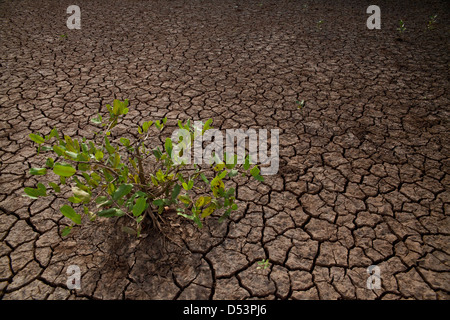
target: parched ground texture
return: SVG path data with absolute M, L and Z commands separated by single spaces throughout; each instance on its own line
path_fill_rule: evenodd
M 367 30 L 367 8 L 373 1 L 271 1 L 267 0 L 77 1 L 81 9 L 81 30 L 69 30 L 66 25 L 68 1 L 0 1 L 0 186 L 0 299 L 450 299 L 449 94 L 449 3 L 445 1 L 376 1 L 381 10 L 381 30 Z M 47 134 L 54 125 L 68 135 L 91 136 L 94 129 L 88 120 L 114 99 L 130 99 L 131 111 L 118 131 L 130 134 L 136 122 L 168 116 L 169 132 L 179 119 L 205 120 L 213 117 L 216 129 L 246 128 L 280 129 L 280 171 L 261 183 L 238 178 L 236 186 L 240 208 L 223 224 L 213 216 L 201 230 L 175 214 L 166 214 L 174 232 L 164 248 L 160 236 L 152 234 L 141 240 L 120 232 L 120 222 L 104 218 L 77 228 L 64 240 L 59 233 L 68 222 L 59 211 L 63 197 L 34 200 L 22 197 L 24 186 L 34 186 L 37 180 L 29 175 L 28 168 L 43 165 L 27 135 L 36 131 Z M 66 270 L 71 264 L 81 267 L 81 290 L 68 290 Z M 382 288 L 369 290 L 367 284 L 369 265 L 379 266 Z M 430 15 L 438 14 L 435 30 L 424 31 Z M 406 30 L 402 36 L 396 30 L 399 18 L 405 20 Z M 267 269 L 256 269 L 262 259 L 270 259 Z M 295 100 L 307 101 L 303 109 L 298 109 Z

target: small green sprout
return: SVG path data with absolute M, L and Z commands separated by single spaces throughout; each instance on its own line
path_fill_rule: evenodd
M 269 259 L 263 259 L 260 261 L 256 263 L 260 266 L 257 267 L 258 271 L 260 269 L 264 269 L 264 270 L 269 267 Z
M 324 22 L 324 20 L 319 20 L 317 23 L 317 28 L 318 30 L 322 30 L 322 25 Z
M 403 20 L 399 20 L 399 28 L 398 26 L 397 31 L 402 34 L 406 29 L 405 24 Z
M 429 19 L 427 26 L 427 30 L 433 30 L 435 27 L 436 22 L 437 14 L 430 16 Z
M 299 101 L 295 101 L 297 105 L 297 108 L 300 109 L 304 107 L 305 105 L 305 101 L 303 100 Z

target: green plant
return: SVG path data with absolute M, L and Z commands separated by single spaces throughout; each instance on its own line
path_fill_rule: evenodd
M 324 20 L 319 20 L 317 23 L 317 28 L 318 30 L 322 30 L 322 26 L 324 22 Z
M 297 105 L 297 108 L 300 109 L 304 107 L 305 106 L 305 102 L 304 100 L 298 101 L 299 100 L 295 101 Z
M 399 28 L 398 26 L 397 30 L 401 35 L 406 29 L 405 24 L 403 20 L 399 20 Z
M 151 226 L 161 230 L 162 214 L 171 206 L 175 207 L 177 214 L 193 221 L 201 228 L 203 220 L 215 212 L 222 212 L 218 221 L 223 221 L 237 207 L 234 188 L 225 187 L 226 180 L 240 174 L 244 175 L 248 173 L 256 179 L 262 181 L 258 166 L 251 164 L 248 154 L 243 164 L 237 165 L 237 156 L 225 155 L 225 163 L 218 161 L 201 166 L 196 164 L 188 165 L 184 162 L 174 161 L 175 156 L 181 157 L 183 150 L 179 145 L 191 146 L 195 138 L 211 128 L 211 118 L 200 128 L 193 126 L 189 120 L 185 123 L 178 121 L 179 128 L 188 132 L 188 136 L 179 137 L 179 144 L 174 145 L 171 139 L 167 138 L 163 146 L 148 147 L 149 139 L 152 134 L 159 135 L 165 126 L 167 119 L 143 122 L 137 126 L 137 139 L 133 142 L 124 136 L 113 139 L 111 134 L 112 130 L 129 110 L 127 101 L 114 100 L 113 105 L 106 105 L 110 118 L 105 121 L 101 114 L 90 120 L 101 129 L 94 133 L 94 137 L 91 141 L 84 137 L 80 140 L 61 134 L 54 128 L 45 136 L 35 132 L 29 135 L 30 139 L 37 144 L 37 153 L 50 153 L 56 157 L 47 157 L 44 168 L 30 168 L 30 174 L 37 176 L 49 175 L 54 179 L 45 186 L 42 182 L 37 183 L 36 188 L 26 187 L 24 196 L 34 199 L 62 192 L 63 188 L 70 189 L 68 203 L 59 208 L 63 215 L 73 222 L 62 230 L 62 236 L 68 235 L 74 226 L 81 224 L 83 215 L 92 221 L 99 217 L 129 217 L 135 228 L 124 227 L 124 231 L 137 235 L 141 234 L 143 219 L 147 216 Z
M 63 39 L 67 39 L 67 34 L 63 34 L 59 35 L 60 38 Z
M 262 259 L 262 260 L 257 262 L 258 266 L 257 269 L 264 269 L 264 270 L 269 267 L 269 259 Z
M 427 30 L 433 30 L 435 27 L 436 22 L 437 14 L 430 16 L 427 24 Z

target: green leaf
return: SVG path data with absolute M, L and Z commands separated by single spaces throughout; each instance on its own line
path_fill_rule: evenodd
M 218 164 L 214 167 L 214 171 L 218 171 L 217 172 L 222 170 L 225 166 L 225 163 L 220 163 L 222 164 Z
M 34 142 L 38 144 L 41 144 L 45 142 L 44 138 L 42 137 L 38 134 L 29 134 L 30 139 Z
M 53 182 L 49 182 L 49 184 L 57 194 L 58 193 L 61 191 L 59 186 L 55 183 Z
M 158 182 L 156 178 L 152 175 L 151 174 L 151 179 L 152 183 L 156 186 L 158 186 Z
M 105 135 L 105 147 L 107 151 L 109 154 L 113 154 L 115 151 L 115 150 L 111 145 L 109 140 Z
M 191 200 L 188 195 L 180 195 L 178 198 L 181 202 L 187 205 L 189 205 L 191 202 Z
M 193 186 L 193 182 L 195 181 L 191 180 L 187 183 L 182 183 L 183 188 L 187 191 L 190 190 Z
M 164 205 L 164 200 L 162 199 L 156 199 L 158 200 L 154 200 L 153 203 L 154 205 L 160 207 L 160 206 Z
M 192 220 L 194 220 L 195 215 L 188 215 L 182 212 L 183 211 L 178 211 L 177 209 L 177 214 L 184 217 L 185 218 Z
M 98 149 L 95 153 L 95 159 L 98 161 L 102 160 L 104 156 L 103 152 L 99 150 Z
M 258 176 L 260 172 L 260 169 L 256 166 L 255 166 L 250 170 L 250 174 L 254 177 Z
M 209 125 L 211 125 L 213 121 L 212 119 L 208 119 L 205 124 L 202 131 L 202 135 L 206 130 L 208 130 L 212 127 Z
M 203 196 L 202 196 L 198 198 L 195 204 L 195 205 L 197 208 L 201 208 L 203 205 L 205 200 Z
M 137 216 L 141 215 L 144 210 L 146 209 L 147 205 L 147 199 L 142 197 L 141 197 L 137 199 L 135 205 L 134 205 L 132 210 L 133 216 L 137 217 Z
M 75 223 L 77 224 L 81 224 L 81 216 L 75 212 L 75 211 L 71 206 L 67 205 L 63 205 L 60 209 L 60 210 L 64 216 L 70 219 Z
M 114 115 L 118 115 L 119 113 L 119 109 L 121 105 L 121 102 L 119 100 L 115 99 L 113 102 L 113 107 L 112 111 Z
M 72 138 L 66 135 L 65 134 L 64 139 L 66 143 L 66 146 L 65 146 L 68 151 L 75 152 L 77 151 L 74 146 L 74 144 Z
M 218 177 L 220 178 L 218 179 L 222 179 L 225 178 L 228 172 L 225 170 L 221 172 Z
M 105 196 L 100 196 L 102 197 L 98 197 L 95 201 L 97 204 L 97 208 L 103 207 L 104 206 L 108 206 L 113 204 L 113 201 L 107 197 Z
M 65 154 L 66 155 L 73 159 L 73 160 L 77 160 L 78 158 L 78 153 L 69 151 L 66 151 Z
M 200 219 L 198 215 L 194 215 L 193 220 L 197 225 L 199 229 L 200 228 L 201 229 L 202 228 L 202 224 Z
M 73 141 L 75 152 L 78 153 L 80 152 L 80 145 L 77 139 L 74 139 Z
M 202 213 L 201 217 L 203 218 L 207 217 L 213 213 L 216 209 L 215 206 L 212 205 L 208 207 L 203 210 Z
M 128 234 L 135 235 L 137 234 L 136 230 L 135 230 L 131 228 L 126 226 L 122 226 L 122 231 Z
M 229 169 L 233 169 L 237 164 L 237 155 L 234 155 L 234 157 L 228 157 L 226 154 L 226 168 Z
M 74 168 L 69 164 L 64 164 L 56 163 L 53 168 L 53 172 L 58 175 L 64 177 L 69 177 L 76 173 L 76 169 Z
M 65 237 L 65 236 L 69 235 L 72 229 L 72 226 L 67 226 L 62 230 L 61 235 L 61 236 Z
M 30 174 L 33 175 L 45 175 L 47 173 L 47 169 L 45 168 L 31 168 L 30 170 Z
M 234 203 L 231 207 L 232 210 L 237 210 L 238 208 L 237 204 Z
M 226 193 L 226 197 L 230 197 L 235 193 L 235 189 L 234 188 L 230 188 Z
M 209 196 L 205 196 L 204 199 L 204 203 L 203 205 L 204 207 L 208 205 L 212 200 L 213 199 Z
M 202 172 L 201 175 L 200 175 L 203 181 L 204 181 L 208 186 L 210 183 L 206 177 Z
M 171 198 L 172 202 L 176 200 L 178 196 L 181 191 L 181 186 L 177 184 L 176 184 L 173 189 L 172 191 Z
M 119 153 L 115 153 L 113 159 L 112 164 L 114 168 L 117 168 L 119 166 L 121 157 Z
M 229 177 L 233 177 L 237 175 L 238 175 L 238 170 L 233 169 L 229 171 L 228 174 Z
M 262 181 L 260 182 L 264 181 L 264 177 L 261 176 L 261 175 L 257 175 L 253 177 L 258 181 Z
M 123 197 L 124 196 L 131 192 L 133 185 L 131 184 L 123 184 L 119 186 L 119 187 L 114 193 L 112 196 L 113 200 L 117 201 Z
M 62 156 L 64 154 L 65 150 L 65 149 L 62 148 L 64 147 L 54 145 L 53 148 L 54 152 L 59 156 Z
M 126 147 L 128 147 L 130 144 L 130 140 L 126 138 L 122 138 L 124 137 L 120 138 L 120 142 Z
M 98 216 L 103 217 L 119 217 L 125 215 L 125 211 L 124 213 L 121 209 L 115 208 L 111 208 L 109 209 L 103 210 L 97 213 Z
M 40 195 L 43 196 L 47 196 L 46 192 L 46 188 L 42 183 L 38 183 L 37 185 L 37 189 Z
M 87 192 L 77 187 L 72 187 L 72 191 L 75 197 L 81 200 L 81 201 L 86 203 L 90 201 L 91 197 L 91 195 Z
M 103 203 L 104 202 L 108 200 L 108 197 L 106 196 L 100 196 L 96 198 L 95 201 L 97 204 Z
M 46 140 L 49 140 L 54 137 L 59 138 L 59 136 L 56 128 L 53 128 L 48 136 L 45 137 Z
M 144 132 L 147 132 L 150 127 L 153 123 L 153 121 L 147 121 L 149 122 L 144 122 L 142 126 Z
M 40 146 L 40 151 L 45 152 L 53 150 L 53 148 L 49 146 Z
M 90 121 L 95 124 L 101 124 L 102 122 L 100 119 L 96 118 L 92 118 Z
M 37 199 L 40 195 L 40 194 L 39 190 L 33 188 L 27 187 L 26 188 L 25 186 L 24 191 L 27 194 L 24 196 L 27 196 L 31 198 L 32 199 Z
M 249 155 L 247 155 L 247 158 L 246 156 L 244 164 L 243 166 L 244 170 L 248 170 L 250 166 L 250 162 Z
M 70 198 L 66 199 L 72 203 L 77 204 L 82 202 L 83 201 L 75 196 L 71 196 L 73 197 L 68 197 Z
M 66 183 L 66 177 L 62 176 L 60 176 L 60 183 L 65 185 Z
M 46 166 L 50 168 L 53 168 L 54 164 L 54 162 L 53 158 L 47 158 L 46 162 Z
M 88 147 L 86 143 L 82 143 L 81 145 L 82 151 L 84 154 L 89 154 L 90 152 Z M 86 139 L 84 138 L 83 138 L 84 140 Z
M 156 158 L 157 159 L 159 160 L 161 158 L 162 154 L 162 153 L 159 148 L 158 146 L 157 149 L 153 149 L 152 151 Z
M 165 149 L 169 156 L 171 156 L 173 148 L 172 144 L 172 140 L 170 138 L 166 138 L 165 145 Z

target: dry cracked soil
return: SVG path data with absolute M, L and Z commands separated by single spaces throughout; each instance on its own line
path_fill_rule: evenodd
M 167 0 L 77 1 L 81 9 L 81 30 L 69 30 L 66 25 L 68 1 L 0 1 L 0 239 L 0 299 L 450 299 L 450 275 L 449 68 L 449 3 L 443 0 L 376 1 L 381 10 L 381 30 L 369 30 L 366 26 L 368 1 L 226 0 Z M 280 130 L 280 166 L 277 175 L 266 176 L 264 183 L 238 178 L 235 183 L 240 208 L 223 224 L 213 216 L 202 229 L 168 212 L 172 240 L 164 243 L 155 233 L 139 240 L 120 231 L 121 221 L 106 218 L 82 225 L 64 239 L 59 234 L 68 221 L 58 212 L 65 199 L 59 196 L 33 200 L 22 197 L 24 187 L 36 185 L 37 180 L 28 174 L 29 168 L 43 164 L 27 134 L 38 131 L 47 135 L 54 126 L 70 136 L 92 136 L 93 126 L 87 121 L 115 99 L 130 99 L 131 110 L 118 130 L 128 134 L 137 122 L 167 116 L 169 128 L 179 120 L 213 118 L 215 128 L 256 128 Z M 79 265 L 81 272 L 81 290 L 67 290 L 68 266 Z M 379 266 L 381 288 L 367 289 L 368 266 Z M 425 30 L 430 15 L 438 14 L 434 30 Z M 399 18 L 405 21 L 406 30 L 402 35 L 396 30 Z M 268 259 L 267 268 L 258 268 L 261 259 Z M 295 100 L 305 100 L 305 106 L 299 110 Z

